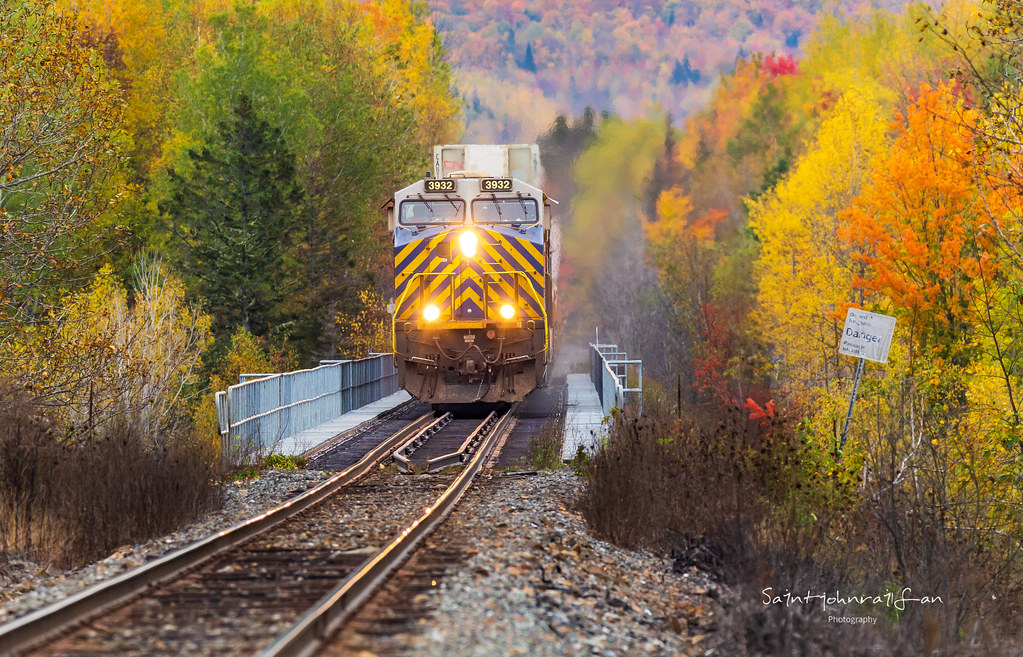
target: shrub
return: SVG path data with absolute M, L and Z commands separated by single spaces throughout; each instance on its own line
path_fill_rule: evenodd
M 253 465 L 243 465 L 231 472 L 229 478 L 235 481 L 258 477 L 262 471 L 269 469 L 290 470 L 304 469 L 307 464 L 307 459 L 294 455 L 285 455 L 272 453 L 265 456 Z
M 646 546 L 668 551 L 696 536 L 716 545 L 716 549 L 733 555 L 736 564 L 745 563 L 751 538 L 747 530 L 759 527 L 783 505 L 791 506 L 803 503 L 793 480 L 799 476 L 801 449 L 790 422 L 779 418 L 752 422 L 743 408 L 719 415 L 718 422 L 701 425 L 692 422 L 648 416 L 641 420 L 614 424 L 608 437 L 589 463 L 582 509 L 592 527 L 615 542 L 629 547 Z
M 562 467 L 563 463 L 562 454 L 563 441 L 560 418 L 556 418 L 545 423 L 537 435 L 531 437 L 527 444 L 526 455 L 526 460 L 530 467 L 537 469 L 554 469 Z
M 134 293 L 130 293 L 105 266 L 87 289 L 64 297 L 61 311 L 53 310 L 45 320 L 22 327 L 4 341 L 0 353 L 0 373 L 32 385 L 37 394 L 36 402 L 50 408 L 49 418 L 60 425 L 61 430 L 85 435 L 117 424 L 130 422 L 146 440 L 164 439 L 172 435 L 187 433 L 190 420 L 181 403 L 190 395 L 197 381 L 202 352 L 210 342 L 210 318 L 186 305 L 182 283 L 167 272 L 158 259 L 140 258 L 134 266 Z
M 153 444 L 133 422 L 113 422 L 83 439 L 80 433 L 71 438 L 29 396 L 4 383 L 0 389 L 0 550 L 25 553 L 35 560 L 73 567 L 103 556 L 119 546 L 142 541 L 168 532 L 213 508 L 219 503 L 217 456 L 204 442 L 183 438 Z
M 733 592 L 722 634 L 730 654 L 841 654 L 853 649 L 860 654 L 954 654 L 993 655 L 1020 652 L 1018 615 L 1023 606 L 1020 548 L 1012 533 L 1002 528 L 997 510 L 949 483 L 940 440 L 916 440 L 932 447 L 930 460 L 921 457 L 911 472 L 898 445 L 906 427 L 877 418 L 877 444 L 869 455 L 849 453 L 843 462 L 819 450 L 819 441 L 802 422 L 793 421 L 751 403 L 744 407 L 705 407 L 688 415 L 701 420 L 678 421 L 662 416 L 614 425 L 609 438 L 585 466 L 587 478 L 580 507 L 591 526 L 609 540 L 629 547 L 646 546 L 674 556 L 677 569 L 699 566 L 729 583 Z M 909 587 L 915 596 L 940 596 L 941 604 L 908 604 L 904 611 L 875 603 L 838 605 L 825 613 L 819 604 L 763 604 L 763 590 L 769 587 L 775 592 L 882 595 Z M 828 614 L 874 616 L 878 624 L 849 626 L 829 622 Z M 889 449 L 888 470 L 884 470 L 884 445 Z

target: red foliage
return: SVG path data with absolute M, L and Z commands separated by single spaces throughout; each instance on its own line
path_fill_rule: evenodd
M 724 356 L 718 351 L 711 351 L 701 356 L 694 357 L 694 383 L 697 393 L 703 398 L 722 404 L 727 404 L 729 399 L 728 385 L 722 374 L 725 366 Z
M 776 57 L 773 53 L 763 59 L 762 70 L 773 78 L 785 75 L 793 75 L 798 74 L 798 63 L 791 54 Z
M 762 419 L 774 419 L 775 407 L 773 400 L 768 400 L 763 408 L 755 401 L 751 398 L 747 398 L 746 402 L 742 406 L 750 412 L 749 420 L 754 421 Z

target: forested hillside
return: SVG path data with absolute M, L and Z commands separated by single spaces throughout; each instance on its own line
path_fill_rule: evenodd
M 338 314 L 355 316 L 364 309 L 359 291 L 373 292 L 388 250 L 379 244 L 379 200 L 424 168 L 429 145 L 458 136 L 458 106 L 439 42 L 426 17 L 426 5 L 403 2 L 317 4 L 288 2 L 121 2 L 117 0 L 38 0 L 2 9 L 6 100 L 0 116 L 6 129 L 0 161 L 6 174 L 2 211 L 7 220 L 0 285 L 0 325 L 10 336 L 5 343 L 29 346 L 47 336 L 20 332 L 86 289 L 82 285 L 105 266 L 113 283 L 136 290 L 132 276 L 141 253 L 165 275 L 183 283 L 186 299 L 202 312 L 221 346 L 236 329 L 270 341 L 300 361 L 357 347 L 336 323 Z M 7 350 L 4 355 L 15 360 L 24 352 Z
M 430 144 L 454 139 L 461 131 L 449 70 L 424 4 L 403 1 L 314 3 L 287 0 L 244 3 L 225 0 L 27 0 L 0 6 L 0 408 L 14 410 L 0 422 L 0 453 L 30 474 L 0 476 L 0 517 L 32 517 L 32 499 L 51 499 L 39 486 L 51 486 L 53 515 L 44 528 L 26 520 L 0 526 L 0 547 L 54 549 L 49 557 L 66 561 L 112 545 L 75 544 L 76 536 L 91 541 L 64 480 L 80 480 L 82 498 L 118 494 L 99 477 L 82 479 L 102 462 L 123 462 L 120 445 L 138 446 L 133 457 L 208 489 L 216 444 L 212 392 L 237 382 L 238 372 L 287 369 L 329 357 L 364 355 L 383 322 L 390 252 L 379 209 L 382 200 L 426 169 Z M 125 467 L 128 484 L 172 505 L 175 498 L 150 487 L 152 469 Z M 136 521 L 115 516 L 118 529 L 100 540 L 122 545 Z M 176 522 L 174 514 L 141 508 L 143 532 L 158 530 L 145 521 Z
M 653 103 L 677 114 L 686 114 L 704 105 L 719 74 L 732 70 L 738 57 L 756 52 L 781 56 L 800 54 L 821 16 L 839 12 L 850 16 L 875 7 L 898 10 L 906 3 L 902 0 L 843 0 L 837 3 L 803 0 L 776 3 L 739 1 L 659 0 L 652 2 L 613 2 L 602 0 L 580 0 L 552 3 L 535 0 L 498 1 L 434 0 L 430 5 L 435 24 L 440 31 L 466 105 L 466 141 L 532 141 L 551 121 L 557 112 L 579 113 L 586 105 L 626 117 L 643 116 Z

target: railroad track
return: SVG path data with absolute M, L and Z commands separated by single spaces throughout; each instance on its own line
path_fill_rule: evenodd
M 403 477 L 377 468 L 395 449 L 435 420 L 427 413 L 380 443 L 358 463 L 306 493 L 265 514 L 50 607 L 0 627 L 0 654 L 65 655 L 246 654 L 283 655 L 310 654 L 411 552 L 415 545 L 441 521 L 469 486 L 511 414 L 480 421 L 454 420 L 447 434 L 463 431 L 459 445 L 478 433 L 477 450 L 460 474 L 444 474 L 427 477 Z M 422 459 L 447 448 L 442 439 L 418 455 Z
M 465 466 L 433 504 L 425 508 L 420 516 L 350 577 L 336 587 L 266 650 L 259 657 L 306 657 L 314 655 L 331 643 L 333 637 L 358 609 L 378 592 L 393 572 L 409 557 L 424 538 L 440 525 L 457 504 L 487 462 L 518 405 L 514 405 L 511 410 L 499 415 L 494 413 L 474 425 L 470 420 L 456 420 L 443 416 L 439 420 L 443 428 L 433 432 L 437 439 L 428 441 L 429 450 L 417 450 L 421 462 L 428 467 L 432 463 L 437 469 L 463 461 Z M 469 445 L 474 445 L 471 458 L 461 461 Z M 453 445 L 459 446 L 455 452 L 445 452 Z

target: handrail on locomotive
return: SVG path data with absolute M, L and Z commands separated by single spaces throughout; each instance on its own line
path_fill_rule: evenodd
M 542 299 L 530 283 L 525 289 L 536 302 L 541 310 L 544 327 L 544 346 L 541 352 L 548 352 L 550 348 L 550 322 L 547 312 L 547 308 Z M 455 278 L 455 273 L 431 273 L 423 272 L 414 275 L 395 304 L 395 308 L 400 308 L 409 295 L 410 291 L 419 278 L 439 277 L 441 276 Z M 400 355 L 397 350 L 396 342 L 397 332 L 397 320 L 392 325 L 392 354 L 396 367 Z M 529 283 L 524 272 L 512 271 L 485 272 L 484 276 L 499 275 L 515 275 L 517 284 L 520 277 Z M 454 305 L 453 294 L 455 285 L 450 285 L 449 289 L 452 299 L 448 307 L 453 313 Z M 405 321 L 403 329 L 407 335 L 410 324 Z M 425 286 L 418 285 L 421 297 L 425 291 Z M 485 307 L 489 313 L 491 305 L 485 298 Z M 484 295 L 489 294 L 489 286 L 484 285 Z M 516 292 L 523 288 L 516 284 Z M 528 327 L 531 320 L 525 320 Z M 487 316 L 485 320 L 492 319 Z M 422 306 L 426 303 L 421 301 Z

